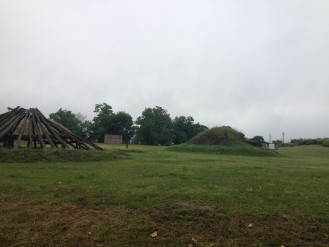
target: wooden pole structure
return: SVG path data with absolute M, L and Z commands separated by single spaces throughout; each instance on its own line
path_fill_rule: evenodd
M 18 106 L 14 109 L 8 108 L 10 111 L 6 113 L 0 114 L 0 142 L 3 142 L 4 146 L 8 148 L 14 147 L 15 148 L 19 148 L 22 140 L 27 141 L 27 146 L 30 148 L 37 148 L 39 143 L 41 148 L 47 148 L 48 145 L 52 148 L 58 148 L 58 145 L 63 148 L 71 148 L 88 150 L 92 148 L 99 150 L 103 150 L 103 149 L 91 142 L 71 132 L 60 125 L 48 119 L 36 108 L 25 109 Z

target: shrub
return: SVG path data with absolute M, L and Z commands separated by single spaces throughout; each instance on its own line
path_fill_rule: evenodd
M 329 147 L 329 138 L 326 138 L 322 139 L 322 145 L 326 147 Z

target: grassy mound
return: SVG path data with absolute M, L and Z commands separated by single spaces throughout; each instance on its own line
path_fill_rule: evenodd
M 244 134 L 228 126 L 221 127 L 216 127 L 205 131 L 196 136 L 186 143 L 179 145 L 169 147 L 168 149 L 172 151 L 194 152 L 211 153 L 231 155 L 258 156 L 275 156 L 279 155 L 275 152 L 270 150 L 258 148 L 251 145 L 245 142 Z
M 221 127 L 216 127 L 205 131 L 201 133 L 195 137 L 191 139 L 191 140 L 187 142 L 191 144 L 206 145 L 230 145 L 239 143 L 244 142 L 244 134 L 228 126 L 225 126 Z
M 29 149 L 25 148 L 23 149 L 0 149 L 0 163 L 21 163 L 44 162 L 80 162 L 103 161 L 117 159 L 122 158 L 127 155 L 127 151 L 123 150 L 103 151 L 89 150 L 90 151 L 70 149 L 69 150 L 55 149 L 57 150 L 49 149 L 44 150 L 40 149 Z

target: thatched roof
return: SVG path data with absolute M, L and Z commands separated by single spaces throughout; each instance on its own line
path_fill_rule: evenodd
M 76 135 L 57 123 L 48 119 L 36 108 L 25 109 L 18 106 L 18 107 L 12 109 L 8 112 L 0 115 L 0 142 L 3 142 L 3 146 L 9 148 L 19 148 L 22 143 L 22 140 L 26 142 L 29 148 L 38 148 L 36 147 L 44 148 L 48 147 L 55 148 L 67 148 L 71 147 L 77 149 L 83 149 L 87 150 L 93 148 L 99 150 L 103 150 L 100 147 Z

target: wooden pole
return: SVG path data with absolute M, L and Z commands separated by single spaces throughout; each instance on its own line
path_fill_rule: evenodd
M 16 142 L 16 148 L 19 148 L 21 139 L 23 134 L 25 130 L 26 125 L 28 116 L 27 112 L 25 112 L 25 116 L 23 122 L 22 127 L 21 127 L 19 136 Z

